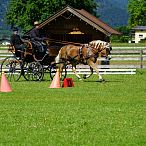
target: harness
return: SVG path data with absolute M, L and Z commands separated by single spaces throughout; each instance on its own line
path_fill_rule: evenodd
M 86 47 L 87 51 L 87 55 L 85 56 L 83 56 L 83 51 L 84 45 L 80 47 L 79 50 L 79 56 L 81 61 L 83 61 L 85 59 L 89 59 L 90 57 L 94 57 L 95 58 L 99 57 L 99 53 L 103 51 L 105 48 L 104 46 L 100 51 L 96 51 L 99 49 L 96 49 L 100 46 L 98 44 L 96 47 L 88 46 Z M 74 58 L 78 56 L 77 54 Z
M 82 60 L 83 58 L 83 51 L 84 45 L 80 47 L 79 50 L 79 55 Z
M 90 45 L 89 45 L 85 47 L 85 45 L 83 45 L 79 47 L 77 55 L 73 57 L 68 56 L 68 59 L 67 60 L 72 62 L 73 60 L 73 63 L 76 59 L 74 58 L 79 57 L 79 60 L 78 61 L 83 63 L 87 63 L 85 61 L 92 57 L 96 59 L 95 60 L 99 57 L 99 53 L 106 49 L 106 47 L 102 47 L 102 43 L 101 45 L 100 43 L 95 46 L 97 47 L 94 47 Z M 84 49 L 86 49 L 86 52 L 84 52 Z M 67 54 L 66 55 L 67 57 Z
M 98 57 L 98 52 L 94 50 L 96 50 L 97 49 L 90 47 L 92 46 L 86 46 L 85 48 L 87 49 L 86 53 L 86 57 L 85 54 L 83 54 L 84 45 L 80 47 L 79 50 L 80 62 L 83 62 L 81 63 L 86 64 L 88 59 L 91 57 L 94 57 L 95 59 L 95 61 Z

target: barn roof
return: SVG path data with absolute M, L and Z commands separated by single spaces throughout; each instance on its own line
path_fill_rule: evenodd
M 108 36 L 113 35 L 120 35 L 121 33 L 117 31 L 102 21 L 96 17 L 92 15 L 88 12 L 83 9 L 79 10 L 80 9 L 75 9 L 69 6 L 66 6 L 66 7 L 62 9 L 53 15 L 49 17 L 44 22 L 40 23 L 39 27 L 41 28 L 43 27 L 50 22 L 63 14 L 68 11 L 77 17 L 79 17 L 79 18 L 95 28 L 96 29 L 100 31 Z

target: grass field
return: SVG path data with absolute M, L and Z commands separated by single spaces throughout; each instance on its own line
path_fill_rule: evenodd
M 107 82 L 103 83 L 97 82 L 96 76 L 94 75 L 89 79 L 83 82 L 79 82 L 74 76 L 68 76 L 73 78 L 74 84 L 75 86 L 71 88 L 66 88 L 54 89 L 48 88 L 52 81 L 47 80 L 40 82 L 26 82 L 23 78 L 18 82 L 10 82 L 13 92 L 7 93 L 0 93 L 0 146 L 40 146 L 146 146 L 146 70 L 138 73 L 135 75 L 103 75 Z
M 146 44 L 144 43 L 112 43 L 112 46 L 115 47 L 133 47 L 134 50 L 134 47 L 146 47 Z

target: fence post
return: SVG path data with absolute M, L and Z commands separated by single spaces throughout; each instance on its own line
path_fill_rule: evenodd
M 143 66 L 143 50 L 141 48 L 140 55 L 140 67 L 142 70 Z

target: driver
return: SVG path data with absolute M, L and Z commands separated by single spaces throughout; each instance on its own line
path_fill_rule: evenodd
M 18 35 L 18 30 L 19 29 L 15 28 L 13 29 L 13 33 L 10 39 L 10 43 L 13 47 L 14 45 L 15 51 L 16 49 L 15 53 L 17 57 L 21 57 L 21 59 L 24 59 L 24 51 L 26 47 L 26 45 L 22 39 L 21 38 L 19 34 Z
M 39 31 L 39 23 L 40 22 L 36 21 L 34 23 L 34 29 L 31 30 L 29 34 L 32 41 L 34 45 L 35 51 L 38 50 L 40 52 L 44 52 L 42 53 L 46 52 L 47 47 L 45 43 L 43 41 L 47 38 L 42 38 Z
M 35 20 L 34 25 L 35 28 L 30 31 L 30 36 L 32 40 L 37 41 L 43 41 L 43 39 L 41 37 L 39 30 L 39 23 L 40 22 L 36 21 Z

